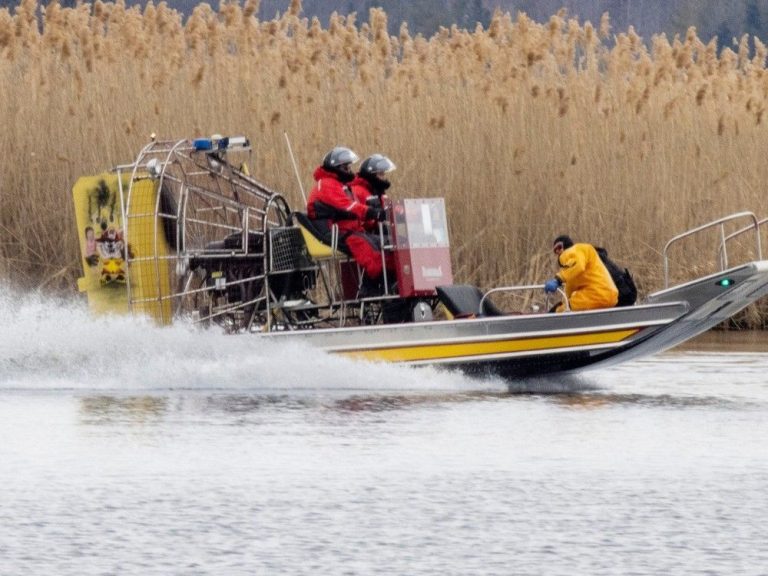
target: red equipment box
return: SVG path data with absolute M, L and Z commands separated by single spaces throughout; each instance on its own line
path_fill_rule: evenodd
M 447 223 L 444 200 L 440 198 L 429 198 L 425 199 L 406 199 L 392 201 L 393 236 L 398 292 L 401 297 L 422 297 L 435 295 L 435 287 L 441 285 L 449 285 L 453 283 Z

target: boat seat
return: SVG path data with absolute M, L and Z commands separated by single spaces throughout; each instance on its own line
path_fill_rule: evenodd
M 487 298 L 483 303 L 483 311 L 479 310 L 480 303 L 484 294 L 476 286 L 465 284 L 453 285 L 437 286 L 436 291 L 440 301 L 454 318 L 466 318 L 480 316 L 500 316 L 504 313 L 498 308 Z
M 237 254 L 240 262 L 261 262 L 264 256 L 263 251 L 263 235 L 255 232 L 249 232 L 247 241 L 248 255 L 244 254 L 243 245 L 243 232 L 235 232 L 220 240 L 207 242 L 202 250 L 190 250 L 191 255 L 189 261 L 190 270 L 200 267 L 210 270 L 226 266 L 232 254 Z
M 224 240 L 219 240 L 215 241 L 208 242 L 205 246 L 205 250 L 216 251 L 222 251 L 226 249 L 224 242 Z
M 236 232 L 228 236 L 222 240 L 213 241 L 206 244 L 205 249 L 218 251 L 223 250 L 243 250 L 243 244 L 242 233 Z M 248 232 L 248 238 L 247 245 L 249 253 L 257 254 L 261 252 L 263 248 L 263 235 L 253 232 Z
M 338 226 L 329 220 L 311 220 L 306 213 L 300 212 L 293 212 L 292 214 L 300 229 L 310 255 L 315 260 L 321 260 L 348 256 L 345 249 L 339 246 L 338 235 Z

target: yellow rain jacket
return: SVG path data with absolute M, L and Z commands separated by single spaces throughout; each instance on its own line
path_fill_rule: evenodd
M 585 243 L 577 243 L 562 252 L 557 260 L 561 269 L 556 275 L 565 286 L 565 292 L 568 298 L 571 310 L 583 310 L 614 307 L 618 301 L 618 291 L 608 271 L 594 247 Z M 565 310 L 564 303 L 557 308 L 558 313 Z

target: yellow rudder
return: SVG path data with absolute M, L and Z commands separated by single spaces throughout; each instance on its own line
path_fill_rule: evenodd
M 84 274 L 78 281 L 79 290 L 87 292 L 89 305 L 92 311 L 98 314 L 109 313 L 129 313 L 127 289 L 126 257 L 121 204 L 119 193 L 118 178 L 116 174 L 105 173 L 100 175 L 81 177 L 75 184 L 72 191 Z
M 147 179 L 134 181 L 131 191 L 127 230 L 130 247 L 130 296 L 133 312 L 152 317 L 160 325 L 170 324 L 172 320 L 172 308 L 170 280 L 170 249 L 168 239 L 160 218 L 156 216 L 158 203 L 157 180 Z M 177 222 L 168 218 L 168 224 Z

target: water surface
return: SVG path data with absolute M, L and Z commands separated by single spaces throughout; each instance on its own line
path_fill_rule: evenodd
M 473 380 L 454 373 L 355 363 L 298 347 L 255 346 L 249 339 L 178 328 L 161 330 L 132 319 L 93 320 L 78 305 L 44 300 L 0 298 L 0 428 L 0 574 L 80 575 L 113 574 L 531 574 L 768 574 L 768 462 L 765 447 L 768 430 L 768 341 L 760 334 L 749 347 L 711 335 L 682 350 L 613 368 L 566 377 L 527 381 Z

